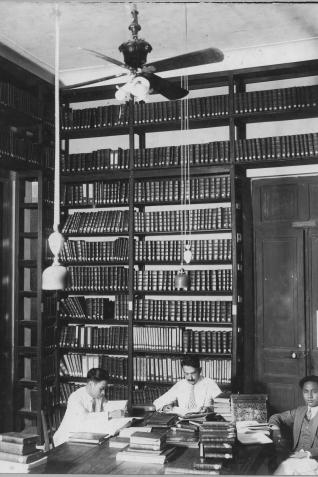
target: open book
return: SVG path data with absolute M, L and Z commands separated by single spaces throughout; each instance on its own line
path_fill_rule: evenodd
M 116 435 L 119 431 L 125 427 L 129 427 L 134 418 L 129 417 L 125 417 L 115 418 L 108 420 L 108 412 L 100 412 L 98 413 L 89 413 L 85 419 L 82 424 L 77 430 L 77 432 L 88 432 L 98 434 L 102 434 L 112 436 Z
M 273 443 L 269 436 L 270 433 L 268 423 L 260 423 L 256 421 L 237 421 L 236 423 L 237 433 L 237 437 L 239 441 L 243 444 L 262 444 Z

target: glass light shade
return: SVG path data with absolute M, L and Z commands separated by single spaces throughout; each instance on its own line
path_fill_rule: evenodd
M 65 290 L 65 285 L 67 273 L 67 269 L 58 262 L 55 258 L 53 264 L 45 269 L 42 274 L 42 290 Z
M 64 242 L 65 241 L 63 236 L 60 232 L 56 231 L 55 231 L 48 237 L 48 241 L 50 249 L 55 257 L 57 257 L 60 252 L 61 252 L 63 248 Z
M 145 78 L 141 76 L 138 76 L 131 82 L 130 87 L 130 91 L 133 96 L 139 101 L 144 101 L 147 99 L 150 87 L 150 85 L 149 81 Z
M 182 290 L 187 291 L 189 286 L 190 286 L 190 282 L 189 277 L 186 271 L 182 268 L 177 272 L 177 274 L 174 280 L 174 285 L 177 290 Z
M 124 102 L 128 101 L 130 97 L 130 93 L 128 90 L 127 85 L 123 85 L 125 86 L 118 88 L 115 94 L 115 98 L 119 101 L 123 101 Z
M 187 245 L 183 255 L 185 263 L 189 264 L 191 262 L 192 258 L 192 252 L 189 245 Z

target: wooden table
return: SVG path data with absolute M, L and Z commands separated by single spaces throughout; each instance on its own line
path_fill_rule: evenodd
M 116 462 L 116 454 L 121 450 L 113 448 L 109 448 L 107 441 L 101 445 L 77 444 L 65 443 L 50 452 L 46 465 L 38 469 L 32 469 L 32 473 L 47 474 L 100 474 L 123 475 L 159 475 L 165 474 L 165 466 L 160 464 L 149 464 L 130 462 Z M 273 447 L 269 445 L 264 446 L 256 445 L 251 446 L 242 446 L 238 447 L 235 459 L 227 465 L 222 473 L 226 474 L 247 475 L 271 475 L 273 470 L 268 464 L 274 451 Z M 177 465 L 184 466 L 191 470 L 194 455 L 199 456 L 199 449 L 189 449 L 181 447 L 177 449 L 176 453 L 171 461 Z

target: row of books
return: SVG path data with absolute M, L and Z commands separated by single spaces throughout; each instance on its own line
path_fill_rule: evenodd
M 74 291 L 84 291 L 107 292 L 123 292 L 128 290 L 128 269 L 123 267 L 107 266 L 88 266 L 72 266 L 68 267 L 68 280 L 66 290 L 71 292 Z M 230 292 L 232 289 L 232 270 L 224 269 L 217 270 L 188 270 L 188 291 L 203 291 Z M 140 271 L 134 270 L 135 291 L 173 291 L 176 271 L 172 270 L 150 270 Z
M 145 262 L 158 261 L 167 262 L 172 261 L 176 261 L 180 262 L 186 248 L 187 243 L 185 241 L 171 240 L 150 240 L 148 241 L 136 241 L 134 249 L 136 261 L 147 261 Z M 192 260 L 197 261 L 227 261 L 231 260 L 232 254 L 232 241 L 229 239 L 219 239 L 197 240 L 191 240 L 190 247 L 192 254 Z
M 79 234 L 83 235 L 95 233 L 101 233 L 105 234 L 110 233 L 128 233 L 129 214 L 128 210 L 107 210 L 109 211 L 86 212 L 74 212 L 73 214 L 69 214 L 62 229 L 62 233 L 67 235 L 74 234 Z
M 60 255 L 61 260 L 65 263 L 80 263 L 85 262 L 89 263 L 100 262 L 128 262 L 128 253 L 129 243 L 128 238 L 121 237 L 111 241 L 101 241 L 69 240 L 65 241 L 63 249 Z M 162 240 L 140 241 L 136 240 L 134 244 L 134 253 L 135 261 L 152 262 L 169 262 L 176 261 L 179 263 L 184 252 L 186 244 L 183 240 Z M 192 261 L 230 261 L 232 256 L 232 241 L 229 239 L 221 239 L 195 240 L 195 237 L 191 242 Z
M 169 322 L 200 323 L 221 323 L 230 324 L 232 321 L 232 302 L 218 300 L 212 301 L 198 300 L 200 301 L 149 299 L 135 299 L 134 318 L 136 321 L 140 320 Z M 60 304 L 60 317 L 64 319 L 83 320 L 98 320 L 102 322 L 106 322 L 110 320 L 128 320 L 128 309 L 127 296 L 123 295 L 117 295 L 114 300 L 108 298 L 75 296 L 69 296 L 61 299 Z
M 123 267 L 95 266 L 70 266 L 68 269 L 68 278 L 66 290 L 69 291 L 95 291 L 97 292 L 128 291 L 128 269 Z
M 60 299 L 60 308 L 59 312 L 61 318 L 67 318 L 79 320 L 96 320 L 104 322 L 111 320 L 128 320 L 128 315 L 127 296 L 123 295 L 117 295 L 113 301 L 108 298 L 76 296 L 70 296 Z
M 128 330 L 127 326 L 119 326 L 101 327 L 89 325 L 76 325 L 62 326 L 60 331 L 59 346 L 63 348 L 81 348 L 89 350 L 125 351 L 126 352 L 128 348 Z
M 232 351 L 232 331 L 219 330 L 215 331 L 196 330 L 186 329 L 183 334 L 183 350 L 187 352 L 192 352 L 226 354 L 230 354 Z
M 315 157 L 318 153 L 318 133 L 305 134 L 244 139 L 234 140 L 234 162 L 293 159 L 299 157 Z M 182 148 L 186 147 L 190 160 L 190 165 L 207 165 L 223 163 L 230 163 L 230 141 L 217 141 L 207 143 L 182 146 L 170 146 L 142 149 L 135 149 L 134 154 L 134 169 L 146 168 L 179 167 L 185 154 Z M 72 154 L 63 157 L 62 166 L 62 172 L 94 172 L 112 169 L 128 169 L 129 159 L 129 149 L 115 151 L 106 149 L 83 154 Z M 100 158 L 112 156 L 121 158 L 110 163 Z
M 231 353 L 232 349 L 232 331 L 227 331 L 223 330 L 213 331 L 185 329 L 174 327 L 133 327 L 133 336 L 134 350 L 139 351 L 153 351 L 186 352 L 215 353 L 224 354 Z
M 182 200 L 189 200 L 193 201 L 209 199 L 213 200 L 230 199 L 230 176 L 201 176 L 199 177 L 191 177 L 189 185 L 183 184 L 179 178 L 158 180 L 136 181 L 134 188 L 134 201 L 140 203 L 156 203 L 173 202 Z
M 123 356 L 116 356 L 89 354 L 84 354 L 68 353 L 61 356 L 60 365 L 60 376 L 82 377 L 86 377 L 89 370 L 93 368 L 100 368 L 105 369 L 108 371 L 110 379 L 127 379 L 128 373 L 128 358 Z
M 60 376 L 85 378 L 89 369 L 99 367 L 107 370 L 111 379 L 125 380 L 128 376 L 128 358 L 123 356 L 96 355 L 69 353 L 61 357 L 59 370 Z M 149 381 L 173 384 L 184 377 L 180 359 L 175 357 L 133 356 L 133 379 L 136 381 Z M 211 360 L 205 359 L 200 362 L 202 369 L 202 374 L 206 377 L 213 379 L 221 384 L 226 384 L 230 383 L 231 377 L 231 361 L 228 359 L 217 359 Z
M 164 146 L 152 148 L 134 150 L 134 161 L 133 166 L 135 169 L 146 168 L 153 168 L 165 166 L 180 166 L 183 161 L 185 156 L 189 156 L 190 165 L 197 165 L 230 162 L 229 151 L 230 141 L 217 141 L 202 144 L 190 144 L 175 146 Z M 130 149 L 119 149 L 101 149 L 86 153 L 63 154 L 61 157 L 61 167 L 62 173 L 77 172 L 96 172 L 110 170 L 129 170 Z
M 33 118 L 40 119 L 40 106 L 39 99 L 35 96 L 31 94 L 27 91 L 19 88 L 13 84 L 5 81 L 0 81 L 0 104 L 3 106 L 11 107 L 17 110 L 17 111 L 25 113 Z
M 142 320 L 157 321 L 194 323 L 198 322 L 211 323 L 225 323 L 230 324 L 232 321 L 232 302 L 228 301 L 206 301 L 202 300 L 198 301 L 174 300 L 163 300 L 145 299 L 135 301 L 135 305 L 134 316 L 136 320 Z
M 181 366 L 181 362 L 179 358 L 166 356 L 162 357 L 146 356 L 133 356 L 134 381 L 150 381 L 173 384 L 184 377 L 184 376 Z M 231 377 L 231 359 L 215 359 L 211 360 L 207 359 L 202 359 L 200 362 L 203 376 L 213 379 L 221 384 L 226 384 L 230 383 Z
M 187 230 L 194 232 L 206 232 L 218 230 L 229 230 L 231 227 L 231 207 L 220 207 L 216 208 L 201 209 L 141 212 L 135 212 L 135 233 L 145 233 L 174 232 L 178 233 Z M 75 212 L 67 216 L 65 223 L 62 229 L 62 233 L 68 235 L 76 234 L 83 235 L 98 233 L 98 234 L 119 233 L 128 233 L 129 214 L 128 210 L 106 210 L 108 211 L 86 212 Z
M 2 160 L 9 161 L 13 159 L 25 162 L 32 165 L 40 165 L 40 145 L 33 142 L 29 139 L 22 137 L 14 131 L 11 130 L 7 132 L 1 131 L 0 134 L 0 159 Z
M 191 232 L 205 232 L 223 229 L 229 230 L 231 227 L 231 207 L 219 207 L 217 208 L 201 209 L 179 210 L 164 211 L 138 212 L 135 213 L 135 231 L 141 233 L 175 232 L 178 233 L 187 230 Z
M 234 113 L 243 115 L 252 112 L 275 111 L 290 111 L 315 107 L 317 103 L 317 85 L 312 86 L 283 88 L 279 89 L 236 93 L 234 97 Z M 70 108 L 62 108 L 61 123 L 62 130 L 68 131 L 94 128 L 128 126 L 128 105 L 120 105 L 102 106 L 77 110 Z M 136 103 L 134 109 L 134 124 L 149 124 L 174 121 L 181 119 L 182 115 L 181 101 L 165 101 L 162 102 Z M 192 119 L 200 119 L 229 116 L 229 95 L 219 95 L 208 97 L 186 98 L 188 105 L 187 118 Z
M 170 386 L 165 386 L 147 385 L 140 388 L 136 387 L 133 391 L 133 404 L 140 404 L 151 403 L 170 388 Z M 128 399 L 128 385 L 112 384 L 108 384 L 106 392 L 106 397 L 110 400 L 119 400 Z M 83 383 L 69 382 L 60 382 L 60 389 L 59 404 L 64 404 L 66 406 L 69 395 L 73 392 L 79 388 L 83 386 Z
M 182 184 L 179 178 L 172 179 L 145 181 L 136 181 L 134 187 L 134 202 L 143 204 L 150 203 L 163 203 L 178 202 L 185 200 L 197 201 L 210 199 L 211 200 L 223 200 L 230 199 L 230 181 L 229 176 L 213 176 L 211 177 L 195 177 L 190 179 L 190 185 Z M 96 206 L 112 205 L 115 206 L 128 204 L 129 188 L 128 182 L 124 181 L 103 182 L 99 181 L 85 182 L 78 184 L 66 184 L 62 187 L 61 204 L 72 207 L 89 205 Z
M 74 240 L 69 240 L 64 242 L 64 247 L 60 256 L 63 261 L 67 263 L 88 262 L 93 262 L 97 261 L 108 262 L 116 261 L 121 262 L 128 262 L 128 247 L 129 243 L 128 238 L 121 237 L 111 241 L 96 241 Z
M 220 269 L 218 270 L 189 270 L 187 273 L 189 282 L 188 287 L 188 291 L 203 291 L 230 292 L 232 289 L 232 270 L 224 269 Z M 175 287 L 174 282 L 176 274 L 176 271 L 172 270 L 154 270 L 138 271 L 134 270 L 134 276 L 135 290 L 140 291 L 173 291 Z
M 238 93 L 234 95 L 234 108 L 235 112 L 240 114 L 245 113 L 269 111 L 282 111 L 309 108 L 313 108 L 317 106 L 318 102 L 318 85 L 313 85 L 311 86 L 302 86 L 258 91 L 244 92 Z
M 61 204 L 67 206 L 78 206 L 93 205 L 97 206 L 110 205 L 128 205 L 129 187 L 128 182 L 123 181 L 105 182 L 95 181 L 93 182 L 85 182 L 78 184 L 65 184 L 62 186 L 61 197 Z

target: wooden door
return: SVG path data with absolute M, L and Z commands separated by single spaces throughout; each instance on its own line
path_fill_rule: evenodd
M 303 228 L 294 225 L 308 219 L 307 205 L 308 206 L 306 185 L 300 184 L 297 179 L 271 179 L 255 181 L 253 185 L 254 254 L 255 299 L 256 309 L 255 378 L 259 385 L 258 389 L 268 393 L 271 412 L 293 408 L 301 403 L 301 395 L 298 385 L 299 379 L 306 374 L 307 358 L 305 295 L 304 291 L 305 235 Z

